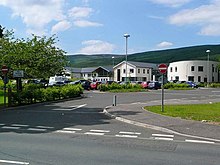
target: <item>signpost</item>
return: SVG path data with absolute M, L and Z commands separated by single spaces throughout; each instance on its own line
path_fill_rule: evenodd
M 158 65 L 158 68 L 160 72 L 162 75 L 162 87 L 161 85 L 162 90 L 162 94 L 161 98 L 162 102 L 161 107 L 161 111 L 164 112 L 164 75 L 167 71 L 167 65 L 165 64 L 162 64 Z
M 4 107 L 6 107 L 6 85 L 8 82 L 7 74 L 9 70 L 7 66 L 5 65 L 3 65 L 1 69 L 1 71 L 4 77 L 3 79 L 4 83 Z

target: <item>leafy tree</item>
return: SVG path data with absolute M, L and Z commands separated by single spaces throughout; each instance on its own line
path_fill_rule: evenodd
M 40 37 L 41 36 L 32 35 L 32 38 L 23 39 L 15 39 L 13 31 L 6 31 L 2 38 L 0 38 L 0 47 L 1 45 L 0 54 L 0 65 L 5 65 L 9 66 L 13 70 L 24 70 L 26 77 L 31 78 L 46 78 L 57 73 L 61 72 L 64 66 L 66 65 L 67 61 L 64 50 L 60 49 L 55 46 L 57 38 L 54 35 L 50 37 L 44 37 L 46 36 Z

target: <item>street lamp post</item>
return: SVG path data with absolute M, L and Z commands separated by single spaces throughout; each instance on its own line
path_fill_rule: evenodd
M 113 64 L 112 69 L 113 67 L 112 71 L 113 79 L 114 82 L 114 58 L 116 57 L 112 56 Z
M 210 50 L 206 50 L 207 56 L 207 87 L 209 84 L 209 76 L 210 72 L 209 65 L 209 56 L 211 51 Z
M 126 50 L 125 48 L 126 52 L 126 74 L 125 81 L 127 84 L 127 56 L 128 42 L 128 38 L 131 36 L 129 34 L 125 33 L 124 36 L 126 39 Z

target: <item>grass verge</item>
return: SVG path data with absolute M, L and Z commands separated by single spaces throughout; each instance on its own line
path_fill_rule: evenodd
M 220 103 L 213 103 L 211 104 L 202 104 L 184 105 L 165 105 L 164 108 L 164 112 L 161 112 L 161 106 L 149 106 L 145 107 L 146 110 L 163 115 L 174 117 L 179 117 L 183 119 L 194 120 L 201 121 L 205 121 L 213 123 L 220 125 Z

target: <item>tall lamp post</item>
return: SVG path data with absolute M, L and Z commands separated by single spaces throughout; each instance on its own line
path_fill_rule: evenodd
M 112 69 L 113 67 L 112 71 L 113 79 L 114 82 L 114 58 L 116 57 L 112 56 L 113 64 Z
M 126 50 L 125 48 L 126 52 L 126 74 L 125 81 L 127 84 L 127 56 L 128 42 L 128 38 L 131 36 L 129 34 L 125 33 L 124 36 L 126 40 Z
M 211 51 L 208 49 L 207 51 L 206 49 L 207 57 L 207 87 L 209 84 L 209 75 L 210 77 L 209 73 L 210 75 L 209 62 L 209 56 Z

